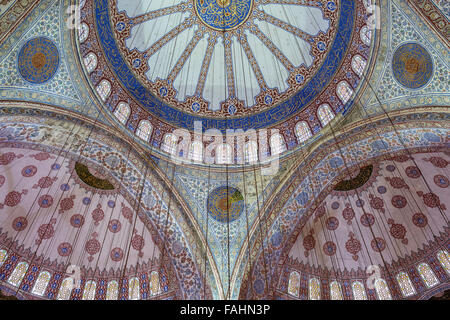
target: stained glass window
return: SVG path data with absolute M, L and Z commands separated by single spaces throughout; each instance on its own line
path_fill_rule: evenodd
M 41 271 L 36 281 L 32 290 L 32 293 L 36 295 L 40 295 L 40 296 L 44 295 L 46 289 L 51 278 L 51 274 L 49 272 L 45 271 L 42 272 Z
M 114 112 L 115 117 L 123 124 L 125 124 L 127 121 L 129 117 L 131 110 L 128 104 L 124 102 L 120 102 L 117 106 Z
M 87 38 L 89 34 L 89 28 L 87 24 L 83 22 L 84 23 L 81 23 L 79 31 L 79 39 L 80 43 L 83 43 Z
M 0 250 L 0 268 L 6 260 L 8 256 L 8 254 L 6 250 Z
M 139 300 L 140 298 L 140 288 L 139 279 L 136 277 L 134 277 L 129 280 L 129 300 Z
M 245 145 L 244 147 L 245 161 L 251 164 L 257 163 L 258 159 L 258 149 L 256 141 L 248 141 Z
M 69 300 L 70 298 L 71 293 L 74 286 L 74 282 L 73 278 L 69 277 L 68 277 L 63 280 L 57 296 L 57 300 Z
M 286 151 L 286 147 L 284 139 L 282 135 L 278 133 L 276 134 L 271 135 L 270 140 L 270 144 L 271 152 L 272 156 L 281 154 L 282 153 L 285 151 Z
M 439 282 L 435 275 L 431 269 L 428 264 L 424 263 L 420 263 L 417 268 L 425 284 L 428 288 L 430 288 L 438 284 Z
M 365 68 L 366 66 L 366 60 L 364 59 L 359 55 L 355 55 L 352 59 L 352 68 L 357 75 L 362 76 Z
M 177 144 L 178 140 L 176 136 L 172 134 L 166 134 L 163 141 L 162 150 L 172 155 L 175 155 L 177 150 Z
M 377 293 L 379 300 L 392 300 L 392 297 L 390 293 L 389 288 L 385 280 L 380 278 L 378 278 L 375 282 L 375 289 Z
M 322 127 L 324 127 L 334 118 L 334 114 L 329 105 L 328 104 L 324 104 L 319 107 L 317 112 L 318 116 L 319 119 L 322 125 Z
M 298 297 L 299 296 L 300 280 L 300 276 L 297 271 L 292 271 L 289 278 L 288 290 L 288 294 Z
M 84 62 L 87 72 L 90 73 L 94 70 L 96 69 L 97 65 L 98 62 L 97 57 L 93 52 L 91 52 L 84 58 Z
M 341 81 L 338 85 L 336 91 L 337 89 L 337 94 L 340 100 L 345 104 L 349 101 L 352 96 L 354 92 L 352 88 L 350 86 L 346 81 Z
M 190 149 L 190 159 L 196 162 L 203 162 L 203 143 L 200 141 L 196 140 L 191 144 Z
M 16 267 L 12 273 L 9 278 L 8 283 L 15 286 L 19 286 L 29 267 L 28 263 L 26 262 L 20 262 Z
M 97 87 L 96 90 L 102 100 L 105 101 L 108 97 L 111 91 L 111 85 L 109 81 L 104 79 L 104 80 L 101 81 Z
M 330 285 L 331 299 L 334 300 L 343 300 L 342 291 L 339 282 L 335 281 L 333 281 Z
M 304 142 L 313 136 L 312 135 L 312 134 L 308 124 L 304 121 L 302 121 L 296 124 L 295 131 L 296 135 L 299 142 L 300 143 Z
M 312 300 L 320 300 L 320 284 L 319 280 L 315 278 L 311 278 L 309 281 L 309 299 Z
M 228 144 L 221 144 L 216 147 L 216 163 L 219 164 L 232 164 L 232 147 Z
M 152 126 L 150 122 L 146 120 L 142 120 L 144 121 L 141 121 L 137 130 L 136 131 L 136 135 L 143 140 L 148 142 L 151 136 L 152 130 Z
M 438 259 L 445 270 L 450 274 L 450 256 L 448 252 L 444 250 L 440 250 L 437 255 Z
M 402 293 L 404 297 L 407 297 L 416 294 L 415 288 L 414 287 L 407 273 L 403 272 L 400 272 L 397 276 L 396 278 Z
M 158 272 L 154 271 L 153 271 L 150 276 L 150 291 L 152 296 L 155 295 L 159 294 L 160 292 L 159 276 Z
M 366 297 L 365 289 L 362 283 L 358 281 L 354 281 L 352 284 L 352 288 L 354 299 L 355 300 L 367 300 L 367 295 Z
M 113 280 L 108 283 L 106 295 L 106 300 L 117 300 L 118 296 L 118 282 L 115 280 Z
M 82 300 L 94 300 L 95 298 L 96 288 L 96 284 L 94 281 L 90 280 L 86 282 L 82 298 Z
M 370 29 L 367 25 L 366 25 L 362 27 L 360 33 L 361 40 L 367 45 L 370 46 L 371 43 L 372 33 Z

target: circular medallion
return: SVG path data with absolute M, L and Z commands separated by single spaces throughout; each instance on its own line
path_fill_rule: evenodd
M 220 30 L 222 31 L 234 29 L 241 25 L 246 21 L 250 14 L 253 6 L 253 0 L 194 0 L 196 12 L 201 21 L 207 26 L 216 30 Z
M 15 231 L 21 231 L 25 230 L 28 224 L 28 222 L 26 218 L 24 217 L 19 217 L 13 220 L 15 221 L 12 222 L 12 226 Z
M 24 44 L 19 53 L 18 60 L 18 68 L 21 75 L 25 80 L 34 84 L 41 84 L 50 80 L 55 74 L 59 65 L 59 53 L 55 44 L 47 38 L 39 37 L 30 40 Z
M 222 186 L 215 189 L 208 195 L 207 204 L 207 210 L 211 217 L 220 222 L 231 222 L 239 218 L 244 208 L 244 199 L 241 193 L 238 189 L 231 187 Z
M 398 47 L 394 54 L 392 63 L 393 73 L 396 80 L 405 87 L 412 89 L 419 89 L 425 86 L 431 78 L 433 73 L 433 62 L 431 57 L 427 50 L 419 44 L 415 43 L 407 43 Z

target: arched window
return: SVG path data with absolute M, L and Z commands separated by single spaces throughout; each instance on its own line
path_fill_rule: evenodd
M 337 95 L 344 105 L 345 104 L 349 101 L 352 96 L 354 92 L 352 88 L 350 86 L 346 81 L 341 81 L 338 85 L 336 91 L 337 89 Z
M 88 74 L 95 70 L 98 62 L 97 57 L 93 52 L 90 52 L 84 59 L 84 63 Z
M 407 296 L 415 295 L 416 293 L 415 289 L 410 280 L 408 275 L 404 272 L 400 272 L 397 276 L 396 279 L 398 283 L 402 293 L 404 297 L 409 297 Z
M 131 110 L 128 104 L 124 102 L 120 102 L 117 106 L 114 112 L 115 117 L 123 124 L 125 124 L 127 121 L 129 117 Z
M 139 300 L 140 298 L 140 288 L 139 279 L 136 277 L 134 277 L 129 280 L 129 300 Z
M 322 104 L 318 109 L 317 114 L 322 126 L 323 127 L 324 127 L 334 118 L 334 114 L 329 105 L 327 104 Z
M 392 300 L 392 297 L 390 293 L 389 288 L 385 280 L 380 278 L 378 278 L 375 282 L 375 289 L 377 293 L 379 300 Z
M 94 281 L 90 280 L 86 282 L 82 298 L 82 300 L 94 300 L 95 298 L 96 288 L 96 284 Z
M 336 281 L 332 281 L 330 285 L 331 299 L 334 300 L 343 300 L 342 292 L 340 284 Z
M 146 120 L 142 120 L 144 121 L 141 121 L 136 131 L 136 135 L 143 140 L 148 142 L 151 136 L 152 130 L 152 126 L 150 122 Z
M 370 46 L 371 42 L 372 34 L 372 30 L 371 32 L 370 28 L 366 25 L 361 28 L 360 35 L 362 42 L 368 46 Z
M 228 144 L 221 144 L 216 147 L 216 163 L 219 164 L 232 164 L 233 161 L 232 156 L 233 152 L 232 151 L 232 147 Z
M 358 281 L 354 281 L 352 284 L 352 288 L 354 299 L 355 300 L 367 300 L 367 295 L 366 297 L 365 289 L 362 283 Z
M 431 269 L 428 264 L 424 263 L 420 263 L 417 268 L 425 284 L 428 288 L 430 288 L 438 284 L 440 282 L 439 281 Z
M 309 299 L 312 300 L 320 300 L 320 284 L 319 280 L 315 278 L 311 278 L 309 281 Z
M 196 162 L 203 162 L 203 144 L 201 141 L 195 140 L 194 140 L 190 147 L 190 159 Z
M 288 290 L 288 294 L 297 297 L 299 296 L 300 280 L 300 276 L 297 271 L 292 271 L 289 278 Z
M 359 55 L 355 55 L 352 59 L 352 68 L 355 73 L 359 76 L 361 77 L 363 74 L 364 70 L 366 66 L 366 60 L 364 59 Z
M 107 101 L 106 100 L 110 94 L 111 90 L 111 85 L 109 81 L 104 79 L 97 85 L 96 90 L 100 97 L 103 101 Z
M 166 134 L 163 141 L 162 150 L 172 155 L 176 155 L 177 147 L 177 143 L 178 141 L 177 136 L 176 136 L 173 134 Z
M 312 137 L 312 134 L 309 126 L 306 121 L 301 121 L 296 124 L 295 131 L 299 143 L 302 143 Z
M 8 254 L 6 250 L 0 250 L 0 268 L 6 260 L 8 256 Z
M 115 280 L 113 280 L 108 283 L 106 295 L 106 300 L 117 300 L 118 296 L 118 282 Z
M 251 164 L 257 163 L 258 159 L 258 149 L 256 141 L 248 141 L 244 146 L 244 157 L 245 161 Z
M 16 267 L 12 273 L 9 278 L 8 283 L 15 286 L 19 286 L 23 279 L 29 267 L 28 263 L 26 262 L 20 262 Z
M 153 271 L 150 276 L 150 292 L 152 296 L 159 294 L 160 292 L 159 276 L 158 272 L 154 271 Z
M 278 155 L 286 151 L 286 147 L 284 139 L 282 135 L 278 133 L 271 135 L 270 140 L 271 155 L 273 156 Z
M 450 256 L 447 251 L 443 250 L 440 250 L 437 255 L 438 259 L 443 267 L 446 271 L 446 272 L 450 274 Z
M 89 32 L 89 27 L 85 22 L 81 23 L 79 31 L 79 39 L 80 43 L 82 43 L 88 38 Z
M 73 278 L 69 277 L 68 277 L 63 280 L 57 296 L 57 300 L 69 300 L 70 298 L 71 293 L 73 289 L 73 285 L 74 281 Z
M 42 272 L 41 271 L 36 281 L 32 290 L 32 294 L 43 296 L 50 280 L 51 279 L 51 275 L 49 272 L 45 271 Z

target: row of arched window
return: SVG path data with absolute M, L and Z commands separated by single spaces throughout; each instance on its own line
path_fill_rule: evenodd
M 417 270 L 427 288 L 431 288 L 440 283 L 433 271 L 427 263 L 421 263 L 417 266 Z M 416 291 L 407 273 L 405 272 L 401 272 L 396 275 L 396 280 L 404 297 L 409 297 L 415 295 Z M 374 281 L 374 286 L 379 300 L 393 300 L 388 286 L 385 280 L 381 278 L 379 278 Z M 296 271 L 290 273 L 288 288 L 288 294 L 299 298 L 300 282 L 300 274 Z M 310 300 L 320 300 L 321 298 L 320 281 L 316 278 L 313 277 L 309 279 L 308 288 L 308 296 Z M 354 300 L 367 300 L 367 297 L 364 285 L 361 281 L 354 280 L 351 285 Z M 341 284 L 335 280 L 330 283 L 330 294 L 331 300 L 342 300 L 343 298 Z M 450 274 L 450 257 L 447 251 L 441 249 L 437 255 L 439 261 L 448 274 Z
M 295 133 L 299 143 L 304 143 L 314 135 L 306 121 L 300 121 L 295 128 Z M 347 81 L 343 80 L 337 86 L 336 91 L 337 95 L 343 104 L 348 103 L 354 92 L 354 91 Z M 127 123 L 131 113 L 131 108 L 127 103 L 122 101 L 117 104 L 114 114 L 118 121 L 124 125 Z M 328 104 L 322 104 L 317 111 L 317 116 L 323 128 L 336 116 Z M 149 142 L 153 128 L 151 124 L 148 120 L 142 120 L 139 124 L 135 134 L 144 141 Z M 361 77 L 366 66 L 366 62 L 364 58 L 359 55 L 353 56 L 351 66 L 355 73 Z M 104 79 L 97 85 L 96 90 L 102 100 L 105 101 L 111 93 L 111 84 L 108 80 Z M 271 142 L 272 155 L 277 155 L 286 150 L 284 139 L 280 136 L 275 136 Z M 84 62 L 87 72 L 91 73 L 97 68 L 98 62 L 97 56 L 93 52 L 89 52 L 84 59 Z M 167 135 L 164 141 L 162 149 L 170 154 L 174 154 L 176 150 L 174 146 L 176 138 Z M 79 39 L 81 43 L 87 39 L 89 32 L 88 24 L 82 23 L 79 32 Z M 371 30 L 366 26 L 361 29 L 361 37 L 364 42 L 370 44 Z M 223 152 L 224 156 L 219 158 L 216 163 L 229 163 L 226 153 L 232 153 L 225 149 Z M 253 152 L 253 156 L 249 155 L 250 162 L 257 162 L 257 152 Z M 199 161 L 200 157 L 190 157 L 195 161 Z M 199 148 L 199 146 L 193 146 L 193 148 Z M 201 152 L 193 152 L 198 155 Z M 278 143 L 274 140 L 280 140 Z M 225 145 L 223 148 L 228 149 Z
M 41 271 L 38 276 L 31 290 L 31 294 L 39 296 L 43 296 L 45 293 L 51 279 L 51 274 L 47 271 Z M 29 268 L 29 264 L 23 261 L 17 264 L 17 265 L 7 280 L 7 283 L 18 288 L 23 280 L 25 275 Z M 62 282 L 57 295 L 57 300 L 67 300 L 70 298 L 74 284 L 73 278 L 67 277 Z M 140 295 L 140 279 L 137 277 L 133 277 L 128 280 L 128 300 L 138 300 L 142 298 Z M 88 280 L 85 284 L 82 296 L 82 300 L 94 300 L 96 295 L 97 285 L 96 281 L 92 280 Z M 154 271 L 150 273 L 149 291 L 151 296 L 159 295 L 161 291 L 158 272 Z M 106 300 L 117 300 L 119 292 L 119 284 L 117 280 L 112 280 L 107 283 Z M 9 256 L 6 250 L 0 250 L 0 268 Z

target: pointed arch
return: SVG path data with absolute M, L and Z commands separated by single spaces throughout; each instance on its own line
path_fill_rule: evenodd
M 19 286 L 21 283 L 29 267 L 29 264 L 26 262 L 20 262 L 16 267 L 10 276 L 8 280 L 8 283 L 14 286 Z
M 364 286 L 360 281 L 354 281 L 352 284 L 352 288 L 354 300 L 367 300 L 367 297 Z
M 139 300 L 140 298 L 140 282 L 138 278 L 136 277 L 134 277 L 129 280 L 129 300 Z
M 309 281 L 309 299 L 312 300 L 320 300 L 320 283 L 318 279 L 314 278 L 310 278 Z
M 118 290 L 119 286 L 117 281 L 116 280 L 112 280 L 108 282 L 106 296 L 106 300 L 117 300 L 118 298 Z
M 377 278 L 375 282 L 375 289 L 377 293 L 379 300 L 392 300 L 392 297 L 390 293 L 389 288 L 385 280 L 380 278 Z
M 425 263 L 422 263 L 417 266 L 417 269 L 423 281 L 428 288 L 429 288 L 433 287 L 439 283 L 439 281 L 432 270 L 429 265 Z
M 328 104 L 323 104 L 318 108 L 317 113 L 317 115 L 321 123 L 322 127 L 325 127 L 335 116 L 331 108 Z
M 292 271 L 290 274 L 289 278 L 288 289 L 288 294 L 293 295 L 291 296 L 299 297 L 300 281 L 300 276 L 298 272 L 296 271 Z
M 117 106 L 114 112 L 115 117 L 119 120 L 120 123 L 125 124 L 128 120 L 129 116 L 131 112 L 130 106 L 126 103 L 124 102 L 120 102 Z
M 201 141 L 195 140 L 194 140 L 191 145 L 190 148 L 190 153 L 189 158 L 195 162 L 201 163 L 202 161 L 203 163 L 203 144 Z
M 83 293 L 82 300 L 93 300 L 95 299 L 96 289 L 96 282 L 92 280 L 90 280 L 86 282 L 85 287 Z
M 51 279 L 51 275 L 49 272 L 45 271 L 42 272 L 41 271 L 35 283 L 31 292 L 31 293 L 36 295 L 43 296 L 50 280 Z
M 86 55 L 86 57 L 82 60 L 84 60 L 84 64 L 86 68 L 87 73 L 89 74 L 97 68 L 98 63 L 98 59 L 95 53 L 91 52 Z
M 142 120 L 139 124 L 139 125 L 136 131 L 136 135 L 141 139 L 147 142 L 149 141 L 151 136 L 153 127 L 152 127 L 151 123 L 147 120 Z
M 284 138 L 280 133 L 276 133 L 272 135 L 271 134 L 270 141 L 271 155 L 273 156 L 278 155 L 282 153 L 287 150 Z
M 348 83 L 347 81 L 343 80 L 337 85 L 336 92 L 339 98 L 343 104 L 345 104 L 351 100 L 349 99 L 353 96 L 354 92 L 354 91 Z
M 152 271 L 150 277 L 150 292 L 152 296 L 159 294 L 161 290 L 160 289 L 159 275 L 157 271 Z
M 176 155 L 177 147 L 178 138 L 173 134 L 170 133 L 165 135 L 161 149 L 171 155 Z
M 351 65 L 353 70 L 357 75 L 361 77 L 362 76 L 365 69 L 367 63 L 366 60 L 359 55 L 354 55 L 352 59 L 352 61 Z
M 103 101 L 107 101 L 105 100 L 109 97 L 111 90 L 111 84 L 108 80 L 104 79 L 97 85 L 96 90 L 102 100 Z
M 336 281 L 331 282 L 330 286 L 331 300 L 343 300 L 343 297 L 341 287 L 339 282 L 335 280 Z
M 302 143 L 306 141 L 313 136 L 309 126 L 307 122 L 305 121 L 301 121 L 297 123 L 295 129 L 295 133 L 297 137 L 299 143 Z

